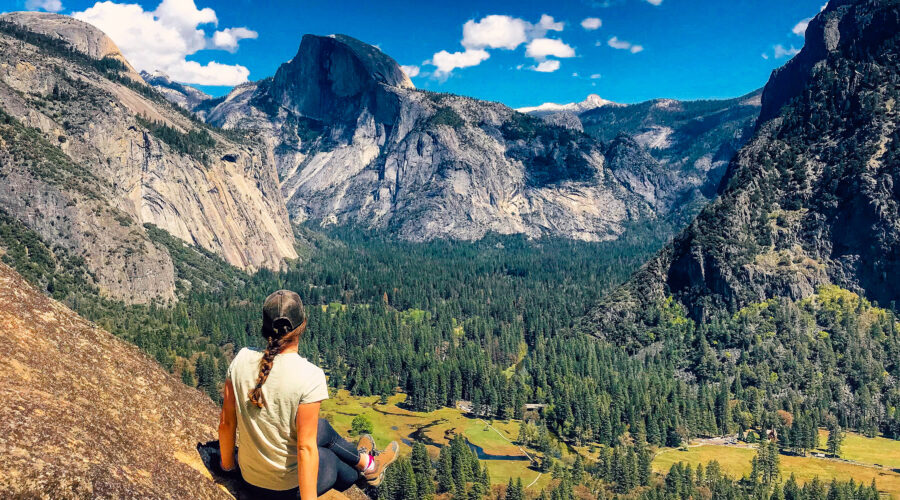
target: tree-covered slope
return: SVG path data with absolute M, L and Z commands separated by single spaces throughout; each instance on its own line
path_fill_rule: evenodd
M 752 407 L 746 386 L 771 409 L 803 409 L 811 414 L 836 416 L 845 424 L 896 434 L 898 395 L 898 327 L 891 311 L 875 308 L 869 301 L 891 307 L 900 294 L 900 137 L 896 104 L 900 94 L 900 3 L 893 0 L 865 1 L 834 1 L 810 23 L 805 48 L 792 62 L 774 73 L 763 94 L 763 117 L 755 136 L 730 163 L 721 197 L 705 208 L 695 221 L 625 284 L 605 297 L 583 325 L 588 332 L 639 353 L 664 349 L 687 376 L 721 384 L 725 400 L 733 397 Z
M 764 93 L 764 110 L 783 94 L 781 74 L 792 73 L 791 84 L 805 71 L 809 83 L 791 98 L 776 117 L 760 124 L 756 135 L 730 164 L 722 196 L 701 212 L 698 218 L 636 276 L 605 303 L 623 308 L 630 302 L 657 303 L 670 294 L 686 306 L 691 317 L 700 320 L 717 308 L 732 310 L 779 295 L 799 299 L 812 294 L 819 285 L 835 283 L 886 304 L 900 295 L 900 282 L 893 278 L 900 269 L 900 215 L 898 211 L 900 168 L 900 139 L 895 101 L 900 97 L 900 72 L 897 43 L 898 3 L 891 1 L 870 2 L 834 2 L 810 24 L 806 45 L 797 60 L 776 73 Z M 594 317 L 603 332 L 613 316 L 602 306 Z M 812 60 L 806 54 L 822 52 L 822 59 Z

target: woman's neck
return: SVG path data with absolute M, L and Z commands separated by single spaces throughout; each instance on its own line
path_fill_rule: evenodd
M 284 346 L 280 353 L 283 354 L 287 353 L 291 353 L 298 354 L 299 339 L 298 339 Z

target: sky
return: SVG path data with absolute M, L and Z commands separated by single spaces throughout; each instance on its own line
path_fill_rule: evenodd
M 403 66 L 417 87 L 502 102 L 513 107 L 581 101 L 592 92 L 614 102 L 631 103 L 655 98 L 692 99 L 727 98 L 745 94 L 764 86 L 772 70 L 784 64 L 803 46 L 805 23 L 822 9 L 825 0 L 462 0 L 434 2 L 387 0 L 106 0 L 0 0 L 0 11 L 43 10 L 74 16 L 104 29 L 138 70 L 161 70 L 175 80 L 190 84 L 218 97 L 235 85 L 268 77 L 296 54 L 302 35 L 343 33 L 379 47 Z

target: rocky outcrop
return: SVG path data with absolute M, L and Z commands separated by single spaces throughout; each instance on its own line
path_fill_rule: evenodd
M 654 215 L 646 203 L 622 186 L 604 165 L 602 145 L 578 131 L 550 125 L 499 104 L 457 96 L 415 90 L 397 64 L 375 48 L 345 36 L 321 37 L 306 35 L 294 60 L 281 66 L 274 78 L 239 87 L 222 101 L 204 112 L 208 122 L 226 128 L 259 130 L 275 156 L 289 210 L 294 219 L 386 229 L 412 241 L 436 238 L 477 239 L 489 232 L 526 234 L 533 237 L 552 235 L 589 240 L 616 239 L 627 222 Z
M 143 224 L 153 224 L 180 238 L 221 255 L 226 261 L 243 269 L 280 268 L 286 258 L 296 258 L 292 232 L 278 182 L 272 150 L 250 138 L 239 142 L 181 113 L 143 83 L 136 84 L 108 71 L 108 66 L 69 49 L 85 47 L 92 54 L 108 56 L 94 41 L 100 32 L 84 23 L 59 16 L 4 15 L 29 30 L 34 19 L 37 34 L 61 23 L 67 28 L 53 31 L 70 42 L 65 51 L 43 38 L 9 29 L 0 29 L 0 108 L 3 112 L 4 141 L 0 143 L 0 173 L 6 181 L 0 184 L 0 209 L 26 223 L 48 242 L 84 259 L 102 292 L 121 301 L 143 303 L 174 298 L 174 270 L 167 252 L 149 240 Z
M 0 327 L 4 336 L 0 346 L 0 395 L 5 403 L 0 408 L 0 498 L 232 498 L 212 480 L 196 450 L 196 444 L 215 437 L 218 411 L 212 400 L 194 388 L 188 388 L 135 347 L 112 336 L 36 290 L 5 264 L 0 263 Z
M 586 133 L 608 144 L 606 151 L 607 160 L 621 180 L 624 174 L 632 179 L 643 177 L 640 194 L 662 214 L 673 216 L 685 214 L 689 215 L 715 197 L 729 162 L 744 143 L 751 137 L 760 108 L 760 91 L 739 98 L 717 101 L 679 101 L 668 99 L 658 99 L 636 104 L 597 107 L 581 113 L 579 119 Z M 641 172 L 656 172 L 660 175 L 644 176 Z M 621 159 L 616 154 L 625 154 Z M 622 142 L 626 136 L 630 141 Z
M 702 211 L 699 217 L 670 245 L 595 310 L 588 328 L 596 334 L 627 341 L 629 323 L 638 324 L 669 295 L 684 305 L 693 318 L 702 320 L 719 311 L 731 311 L 773 297 L 805 298 L 820 285 L 832 283 L 859 292 L 885 305 L 900 298 L 900 285 L 895 278 L 900 272 L 900 117 L 895 104 L 900 100 L 900 12 L 893 1 L 833 1 L 810 23 L 809 44 L 787 67 L 774 73 L 763 96 L 764 117 L 776 110 L 778 114 L 760 125 L 754 137 L 730 163 L 720 197 Z
M 99 60 L 106 58 L 116 59 L 126 67 L 122 74 L 138 84 L 144 81 L 126 59 L 114 42 L 100 30 L 90 25 L 69 16 L 45 12 L 11 12 L 0 15 L 0 21 L 10 22 L 21 26 L 30 31 L 62 40 L 70 44 L 71 48 L 92 58 Z
M 559 112 L 543 115 L 542 118 L 545 122 L 551 125 L 559 126 L 580 132 L 584 131 L 583 125 L 578 117 L 575 113 L 565 111 L 563 112 Z
M 154 88 L 164 96 L 168 101 L 181 107 L 187 110 L 192 110 L 199 106 L 205 101 L 213 98 L 209 95 L 193 87 L 172 81 L 166 74 L 158 71 L 153 73 L 141 71 L 140 76 L 146 83 Z
M 392 125 L 397 118 L 400 104 L 397 95 L 390 88 L 410 89 L 415 87 L 396 62 L 378 49 L 346 35 L 334 35 L 326 37 L 305 34 L 297 53 L 292 60 L 280 66 L 273 78 L 268 97 L 280 106 L 304 117 L 329 123 L 354 123 L 363 112 L 368 112 L 379 123 Z
M 760 120 L 765 122 L 777 116 L 783 107 L 808 86 L 813 75 L 812 67 L 832 57 L 857 51 L 878 50 L 885 40 L 893 36 L 900 28 L 895 17 L 887 16 L 879 22 L 873 19 L 859 18 L 852 14 L 848 16 L 845 12 L 858 11 L 854 0 L 832 0 L 828 3 L 829 11 L 834 14 L 816 16 L 809 24 L 805 33 L 805 44 L 803 50 L 787 63 L 774 71 L 764 91 L 764 99 Z
M 673 184 L 685 182 L 685 178 L 677 171 L 665 169 L 651 154 L 634 139 L 626 134 L 622 134 L 607 145 L 605 154 L 608 159 L 608 167 L 616 178 L 630 190 L 640 196 L 654 207 L 657 211 L 665 211 L 667 207 L 675 205 L 675 201 L 671 197 L 683 189 L 676 189 Z

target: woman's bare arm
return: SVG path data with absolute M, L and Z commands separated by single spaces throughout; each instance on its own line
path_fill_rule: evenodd
M 320 403 L 299 404 L 296 418 L 297 438 L 298 474 L 300 496 L 302 500 L 313 500 L 317 498 L 317 480 L 319 460 L 317 441 L 318 424 Z
M 224 390 L 224 400 L 222 409 L 220 415 L 220 421 L 218 429 L 221 459 L 221 467 L 225 470 L 232 470 L 235 466 L 234 454 L 237 422 L 236 407 L 236 400 L 232 384 L 230 380 L 226 380 Z

